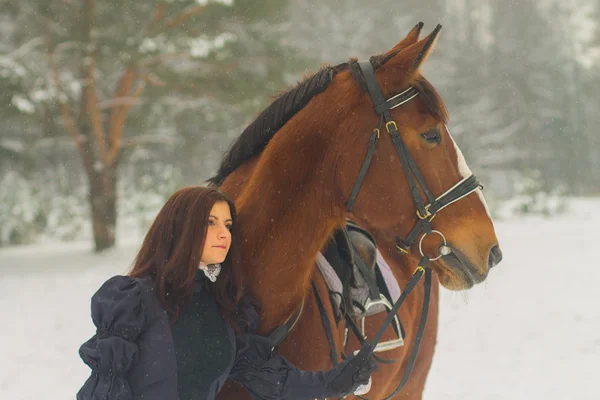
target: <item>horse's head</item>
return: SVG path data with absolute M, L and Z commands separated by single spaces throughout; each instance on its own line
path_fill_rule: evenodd
M 490 268 L 500 261 L 501 255 L 491 218 L 478 184 L 474 177 L 468 180 L 471 172 L 446 126 L 448 112 L 433 86 L 418 72 L 434 46 L 440 26 L 422 40 L 418 39 L 421 24 L 397 45 L 384 55 L 371 58 L 374 75 L 372 83 L 379 87 L 383 98 L 378 100 L 368 89 L 368 71 L 351 63 L 350 69 L 337 74 L 332 83 L 338 90 L 327 90 L 329 109 L 322 108 L 322 113 L 337 116 L 334 131 L 325 132 L 333 137 L 328 153 L 335 167 L 336 185 L 339 189 L 341 200 L 346 204 L 354 202 L 350 207 L 354 216 L 371 228 L 397 238 L 402 248 L 413 227 L 424 218 L 435 232 L 425 237 L 421 244 L 423 253 L 432 259 L 443 253 L 440 259 L 432 264 L 445 287 L 456 290 L 469 288 L 485 279 Z M 390 109 L 381 121 L 373 103 L 393 98 Z M 371 146 L 374 150 L 363 181 L 358 188 L 357 182 Z M 440 200 L 430 216 L 425 206 L 452 189 L 451 193 Z M 400 158 L 413 158 L 415 169 Z M 414 180 L 412 194 L 407 169 Z M 423 200 L 423 206 L 417 207 L 415 197 Z M 412 243 L 419 245 L 420 237 L 416 235 Z M 400 142 L 391 140 L 395 134 L 400 137 Z M 445 238 L 448 246 L 442 247 Z
M 343 223 L 346 209 L 371 229 L 379 231 L 390 237 L 405 239 L 419 219 L 417 213 L 445 236 L 428 234 L 422 242 L 423 252 L 432 258 L 438 256 L 443 236 L 448 243 L 443 249 L 446 254 L 434 264 L 443 286 L 453 289 L 464 289 L 482 281 L 501 256 L 491 219 L 476 180 L 466 178 L 471 174 L 459 150 L 446 127 L 447 111 L 435 88 L 420 74 L 420 68 L 432 51 L 440 27 L 419 41 L 420 23 L 399 43 L 385 54 L 372 58 L 369 66 L 355 61 L 324 68 L 275 100 L 242 134 L 232 146 L 211 182 L 240 195 L 236 203 L 241 208 L 240 216 L 262 221 L 287 221 L 269 226 L 271 238 L 294 237 L 298 230 L 313 238 L 306 245 L 315 247 L 294 249 L 305 252 L 318 251 L 319 239 L 324 241 L 336 226 Z M 425 206 L 450 189 L 451 193 L 426 210 Z M 380 90 L 382 99 L 372 99 L 372 85 Z M 423 175 L 411 186 L 409 176 Z M 423 198 L 423 205 L 416 206 L 415 197 Z M 289 248 L 284 248 L 289 257 L 296 257 Z M 248 163 L 253 166 L 247 170 L 239 169 Z M 389 98 L 394 108 L 382 102 Z M 432 219 L 442 207 L 446 206 L 436 218 Z M 304 212 L 289 212 L 301 207 Z M 415 247 L 421 242 L 417 234 L 416 238 Z M 253 234 L 252 226 L 246 234 Z M 253 251 L 249 257 L 258 257 Z

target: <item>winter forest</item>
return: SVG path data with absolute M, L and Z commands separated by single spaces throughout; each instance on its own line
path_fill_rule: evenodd
M 284 1 L 276 0 L 119 2 L 39 1 L 1 1 L 0 14 L 0 114 L 0 246 L 89 237 L 98 251 L 112 246 L 116 236 L 144 230 L 167 195 L 183 185 L 200 184 L 212 174 L 229 144 L 277 94 L 299 81 L 305 73 L 317 70 L 322 63 L 341 63 L 352 57 L 365 58 L 385 51 L 403 37 L 419 20 L 425 22 L 425 32 L 440 22 L 445 28 L 424 73 L 443 96 L 451 115 L 449 127 L 471 167 L 486 185 L 486 197 L 495 211 L 505 199 L 526 195 L 521 212 L 553 212 L 554 205 L 541 204 L 550 196 L 599 194 L 600 184 L 598 119 L 600 70 L 598 62 L 600 39 L 596 24 L 600 14 L 600 2 L 588 0 L 498 1 L 453 0 L 437 1 Z
M 473 172 L 480 178 L 505 258 L 485 282 L 466 292 L 440 291 L 439 339 L 423 399 L 597 399 L 600 314 L 594 294 L 600 274 L 595 261 L 599 236 L 593 226 L 600 218 L 600 0 L 115 0 L 0 0 L 0 295 L 0 318 L 12 327 L 0 335 L 0 399 L 72 398 L 90 372 L 77 355 L 78 347 L 94 333 L 89 311 L 89 298 L 107 277 L 126 272 L 155 214 L 174 191 L 187 185 L 203 185 L 215 172 L 230 144 L 276 97 L 325 64 L 338 65 L 354 57 L 363 60 L 391 49 L 421 20 L 425 36 L 439 23 L 443 26 L 436 47 L 421 71 L 442 96 L 450 115 L 448 127 Z

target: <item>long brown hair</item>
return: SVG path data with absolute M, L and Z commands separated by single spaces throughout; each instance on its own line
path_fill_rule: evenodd
M 226 321 L 236 328 L 240 319 L 238 309 L 243 288 L 241 274 L 238 268 L 240 264 L 239 233 L 234 203 L 223 193 L 216 188 L 195 186 L 180 189 L 169 198 L 158 214 L 146 235 L 142 245 L 135 259 L 129 277 L 143 277 L 150 276 L 160 301 L 169 315 L 171 322 L 175 321 L 184 307 L 189 304 L 193 294 L 195 278 L 206 237 L 210 211 L 216 202 L 228 202 L 232 218 L 232 237 L 230 249 L 222 266 L 221 272 L 216 282 L 207 286 L 213 292 L 222 314 Z

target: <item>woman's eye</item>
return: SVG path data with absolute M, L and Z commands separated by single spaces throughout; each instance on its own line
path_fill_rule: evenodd
M 226 225 L 226 227 L 230 232 L 232 229 L 232 225 Z
M 215 225 L 215 221 L 213 220 L 209 220 L 208 224 L 212 226 L 213 225 Z
M 441 141 L 441 135 L 439 131 L 435 130 L 433 131 L 429 131 L 421 134 L 420 136 L 424 139 L 429 143 L 435 144 L 439 144 Z

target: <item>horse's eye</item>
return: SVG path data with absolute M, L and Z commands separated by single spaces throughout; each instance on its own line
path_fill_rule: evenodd
M 441 141 L 441 135 L 440 133 L 437 129 L 435 130 L 428 131 L 419 135 L 429 143 L 434 144 L 439 144 Z

